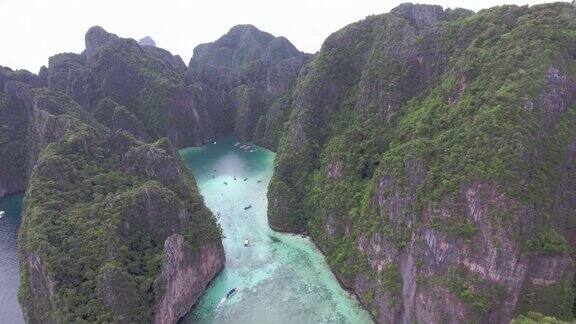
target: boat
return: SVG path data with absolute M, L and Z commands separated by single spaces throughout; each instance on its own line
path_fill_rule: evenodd
M 252 153 L 258 151 L 255 149 L 251 150 L 248 152 Z
M 218 143 L 216 142 L 215 140 L 213 143 L 214 145 Z
M 246 238 L 244 242 L 244 246 L 247 247 L 249 246 L 249 240 Z
M 244 181 L 247 181 L 248 178 L 244 178 Z
M 232 297 L 237 291 L 237 288 L 235 288 L 231 289 L 227 294 L 226 297 L 227 299 Z
M 244 206 L 244 210 L 247 210 L 251 208 L 253 206 L 250 205 L 245 207 Z
M 257 180 L 257 183 L 261 183 L 261 180 Z
M 5 211 L 0 211 L 0 219 L 2 219 L 4 217 L 5 213 Z
M 228 185 L 228 183 L 224 181 L 224 184 L 227 185 Z
M 241 144 L 238 142 L 233 145 L 236 147 Z

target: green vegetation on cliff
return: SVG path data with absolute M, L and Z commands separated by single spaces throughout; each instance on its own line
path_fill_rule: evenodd
M 64 53 L 53 56 L 49 61 L 49 86 L 51 90 L 61 91 L 69 95 L 88 111 L 93 112 L 104 102 L 109 106 L 111 102 L 123 107 L 123 115 L 116 118 L 107 118 L 100 120 L 112 129 L 122 129 L 133 132 L 136 137 L 142 140 L 157 140 L 166 136 L 176 147 L 199 145 L 210 141 L 216 136 L 226 135 L 229 130 L 221 130 L 211 124 L 222 116 L 221 110 L 208 108 L 209 94 L 200 91 L 202 86 L 195 81 L 185 85 L 184 74 L 186 67 L 180 57 L 174 56 L 165 50 L 151 46 L 140 46 L 135 40 L 119 37 L 96 26 L 89 29 L 86 35 L 86 50 L 81 54 Z M 134 132 L 134 126 L 138 126 L 138 131 Z
M 220 114 L 214 121 L 243 141 L 252 141 L 271 149 L 276 149 L 291 108 L 292 94 L 296 80 L 301 69 L 308 62 L 309 56 L 299 51 L 284 37 L 275 37 L 250 25 L 238 25 L 214 42 L 196 46 L 187 73 L 187 81 L 192 82 L 199 80 L 208 88 L 212 90 L 226 108 L 224 113 L 231 116 L 227 118 Z M 229 119 L 233 123 L 226 123 Z
M 568 322 L 556 319 L 557 318 L 542 315 L 541 313 L 534 312 L 530 312 L 526 315 L 522 315 L 516 318 L 511 321 L 512 324 L 567 324 Z
M 83 118 L 83 109 L 61 96 L 43 90 L 34 90 L 34 100 L 50 104 L 36 106 L 37 111 L 31 121 L 31 130 L 45 124 L 44 139 L 36 139 L 36 143 L 44 143 L 30 178 L 26 195 L 24 215 L 20 232 L 21 270 L 20 302 L 28 322 L 118 322 L 152 322 L 155 306 L 164 291 L 159 279 L 163 258 L 164 241 L 175 232 L 181 234 L 191 251 L 198 251 L 203 245 L 220 241 L 220 231 L 213 216 L 205 206 L 193 180 L 177 153 L 165 139 L 152 144 L 145 144 L 136 140 L 128 133 L 122 131 L 113 133 L 90 118 Z M 51 138 L 48 134 L 59 134 L 58 138 Z
M 8 68 L 0 66 L 0 197 L 12 193 L 24 191 L 26 186 L 28 168 L 27 157 L 27 152 L 29 144 L 27 137 L 28 124 L 27 119 L 28 112 L 26 108 L 21 106 L 15 98 L 4 93 L 5 85 L 10 82 L 23 82 L 35 86 L 41 86 L 45 84 L 39 77 L 25 70 L 20 70 L 14 71 Z
M 567 236 L 574 229 L 575 173 L 576 113 L 576 8 L 562 3 L 530 7 L 502 6 L 472 14 L 463 10 L 444 10 L 436 6 L 402 5 L 386 15 L 368 17 L 331 35 L 311 63 L 308 73 L 299 80 L 288 128 L 281 142 L 269 193 L 269 222 L 275 229 L 309 232 L 327 255 L 328 261 L 347 286 L 357 292 L 379 320 L 393 322 L 412 315 L 414 319 L 461 320 L 507 321 L 521 305 L 503 305 L 504 300 L 528 294 L 526 288 L 515 280 L 531 280 L 539 288 L 532 290 L 536 296 L 544 296 L 539 282 L 573 280 L 574 267 Z M 403 314 L 403 304 L 416 301 L 388 282 L 394 277 L 400 287 L 416 285 L 411 272 L 450 278 L 447 266 L 461 264 L 470 274 L 481 273 L 476 280 L 466 282 L 435 280 L 437 288 L 427 291 L 463 302 L 462 318 L 440 301 L 426 299 L 424 307 L 439 307 L 433 315 Z M 572 308 L 532 305 L 535 310 L 564 319 L 572 318 Z M 569 287 L 562 294 L 546 294 L 551 304 L 573 304 L 576 289 Z M 508 262 L 528 269 L 519 279 L 495 279 L 491 270 L 510 277 L 518 276 L 507 267 Z M 480 294 L 483 299 L 472 298 L 462 287 L 474 292 L 491 285 L 504 294 Z M 386 274 L 390 267 L 401 267 L 404 277 Z M 497 254 L 501 264 L 491 264 L 489 252 Z M 548 264 L 555 264 L 554 274 L 545 273 Z
M 27 124 L 27 111 L 21 107 L 18 106 L 14 99 L 7 96 L 0 92 L 0 166 L 0 196 L 10 193 L 21 191 L 26 187 L 27 161 L 27 140 L 26 136 Z

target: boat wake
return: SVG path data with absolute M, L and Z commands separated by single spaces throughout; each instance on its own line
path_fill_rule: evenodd
M 225 303 L 227 299 L 227 297 L 222 297 L 217 306 L 215 307 L 214 312 L 214 316 L 215 318 L 219 316 L 222 311 L 223 311 Z

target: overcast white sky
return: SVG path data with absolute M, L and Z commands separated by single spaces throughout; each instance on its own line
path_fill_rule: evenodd
M 318 50 L 326 37 L 333 32 L 368 15 L 384 13 L 405 1 L 362 0 L 191 0 L 33 0 L 0 0 L 0 65 L 37 72 L 40 66 L 47 64 L 49 56 L 63 52 L 81 52 L 84 47 L 84 34 L 90 26 L 98 25 L 122 37 L 139 38 L 149 35 L 156 41 L 157 45 L 183 57 L 184 61 L 188 62 L 196 45 L 217 39 L 235 25 L 248 23 L 277 36 L 285 36 L 301 50 L 312 53 Z M 451 8 L 460 7 L 476 10 L 502 4 L 537 4 L 551 1 L 525 0 L 428 0 L 420 3 L 438 4 Z

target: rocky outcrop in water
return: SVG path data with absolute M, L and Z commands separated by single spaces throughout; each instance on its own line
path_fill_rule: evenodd
M 220 99 L 227 109 L 218 116 L 219 120 L 227 120 L 227 130 L 234 133 L 239 139 L 246 141 L 254 140 L 260 144 L 270 148 L 276 148 L 285 122 L 290 112 L 292 93 L 298 73 L 311 56 L 298 51 L 285 37 L 275 37 L 259 30 L 251 25 L 239 25 L 234 27 L 224 36 L 212 43 L 198 45 L 190 62 L 187 74 L 188 82 L 200 81 L 213 91 Z
M 275 230 L 308 232 L 326 254 L 328 262 L 346 287 L 355 292 L 380 323 L 401 323 L 468 322 L 505 323 L 518 314 L 534 311 L 568 320 L 574 317 L 574 267 L 576 191 L 573 180 L 576 98 L 576 62 L 574 22 L 576 11 L 572 5 L 559 3 L 530 7 L 503 6 L 475 13 L 463 10 L 445 10 L 438 6 L 404 4 L 384 15 L 368 17 L 329 36 L 298 82 L 288 127 L 280 146 L 269 191 L 269 223 Z
M 148 145 L 136 139 L 151 140 L 148 130 L 135 115 L 109 98 L 103 98 L 90 113 L 61 91 L 52 91 L 44 87 L 46 82 L 30 73 L 1 68 L 2 90 L 0 94 L 0 148 L 3 160 L 0 169 L 0 195 L 27 190 L 19 241 L 21 271 L 20 302 L 27 322 L 45 323 L 87 321 L 92 322 L 143 322 L 174 323 L 189 311 L 208 284 L 224 265 L 224 255 L 219 229 L 212 214 L 205 206 L 191 175 L 171 143 L 164 139 Z M 57 88 L 57 68 L 52 64 L 51 84 Z M 108 41 L 101 33 L 91 37 L 95 43 Z M 176 237 L 177 249 L 172 248 Z

